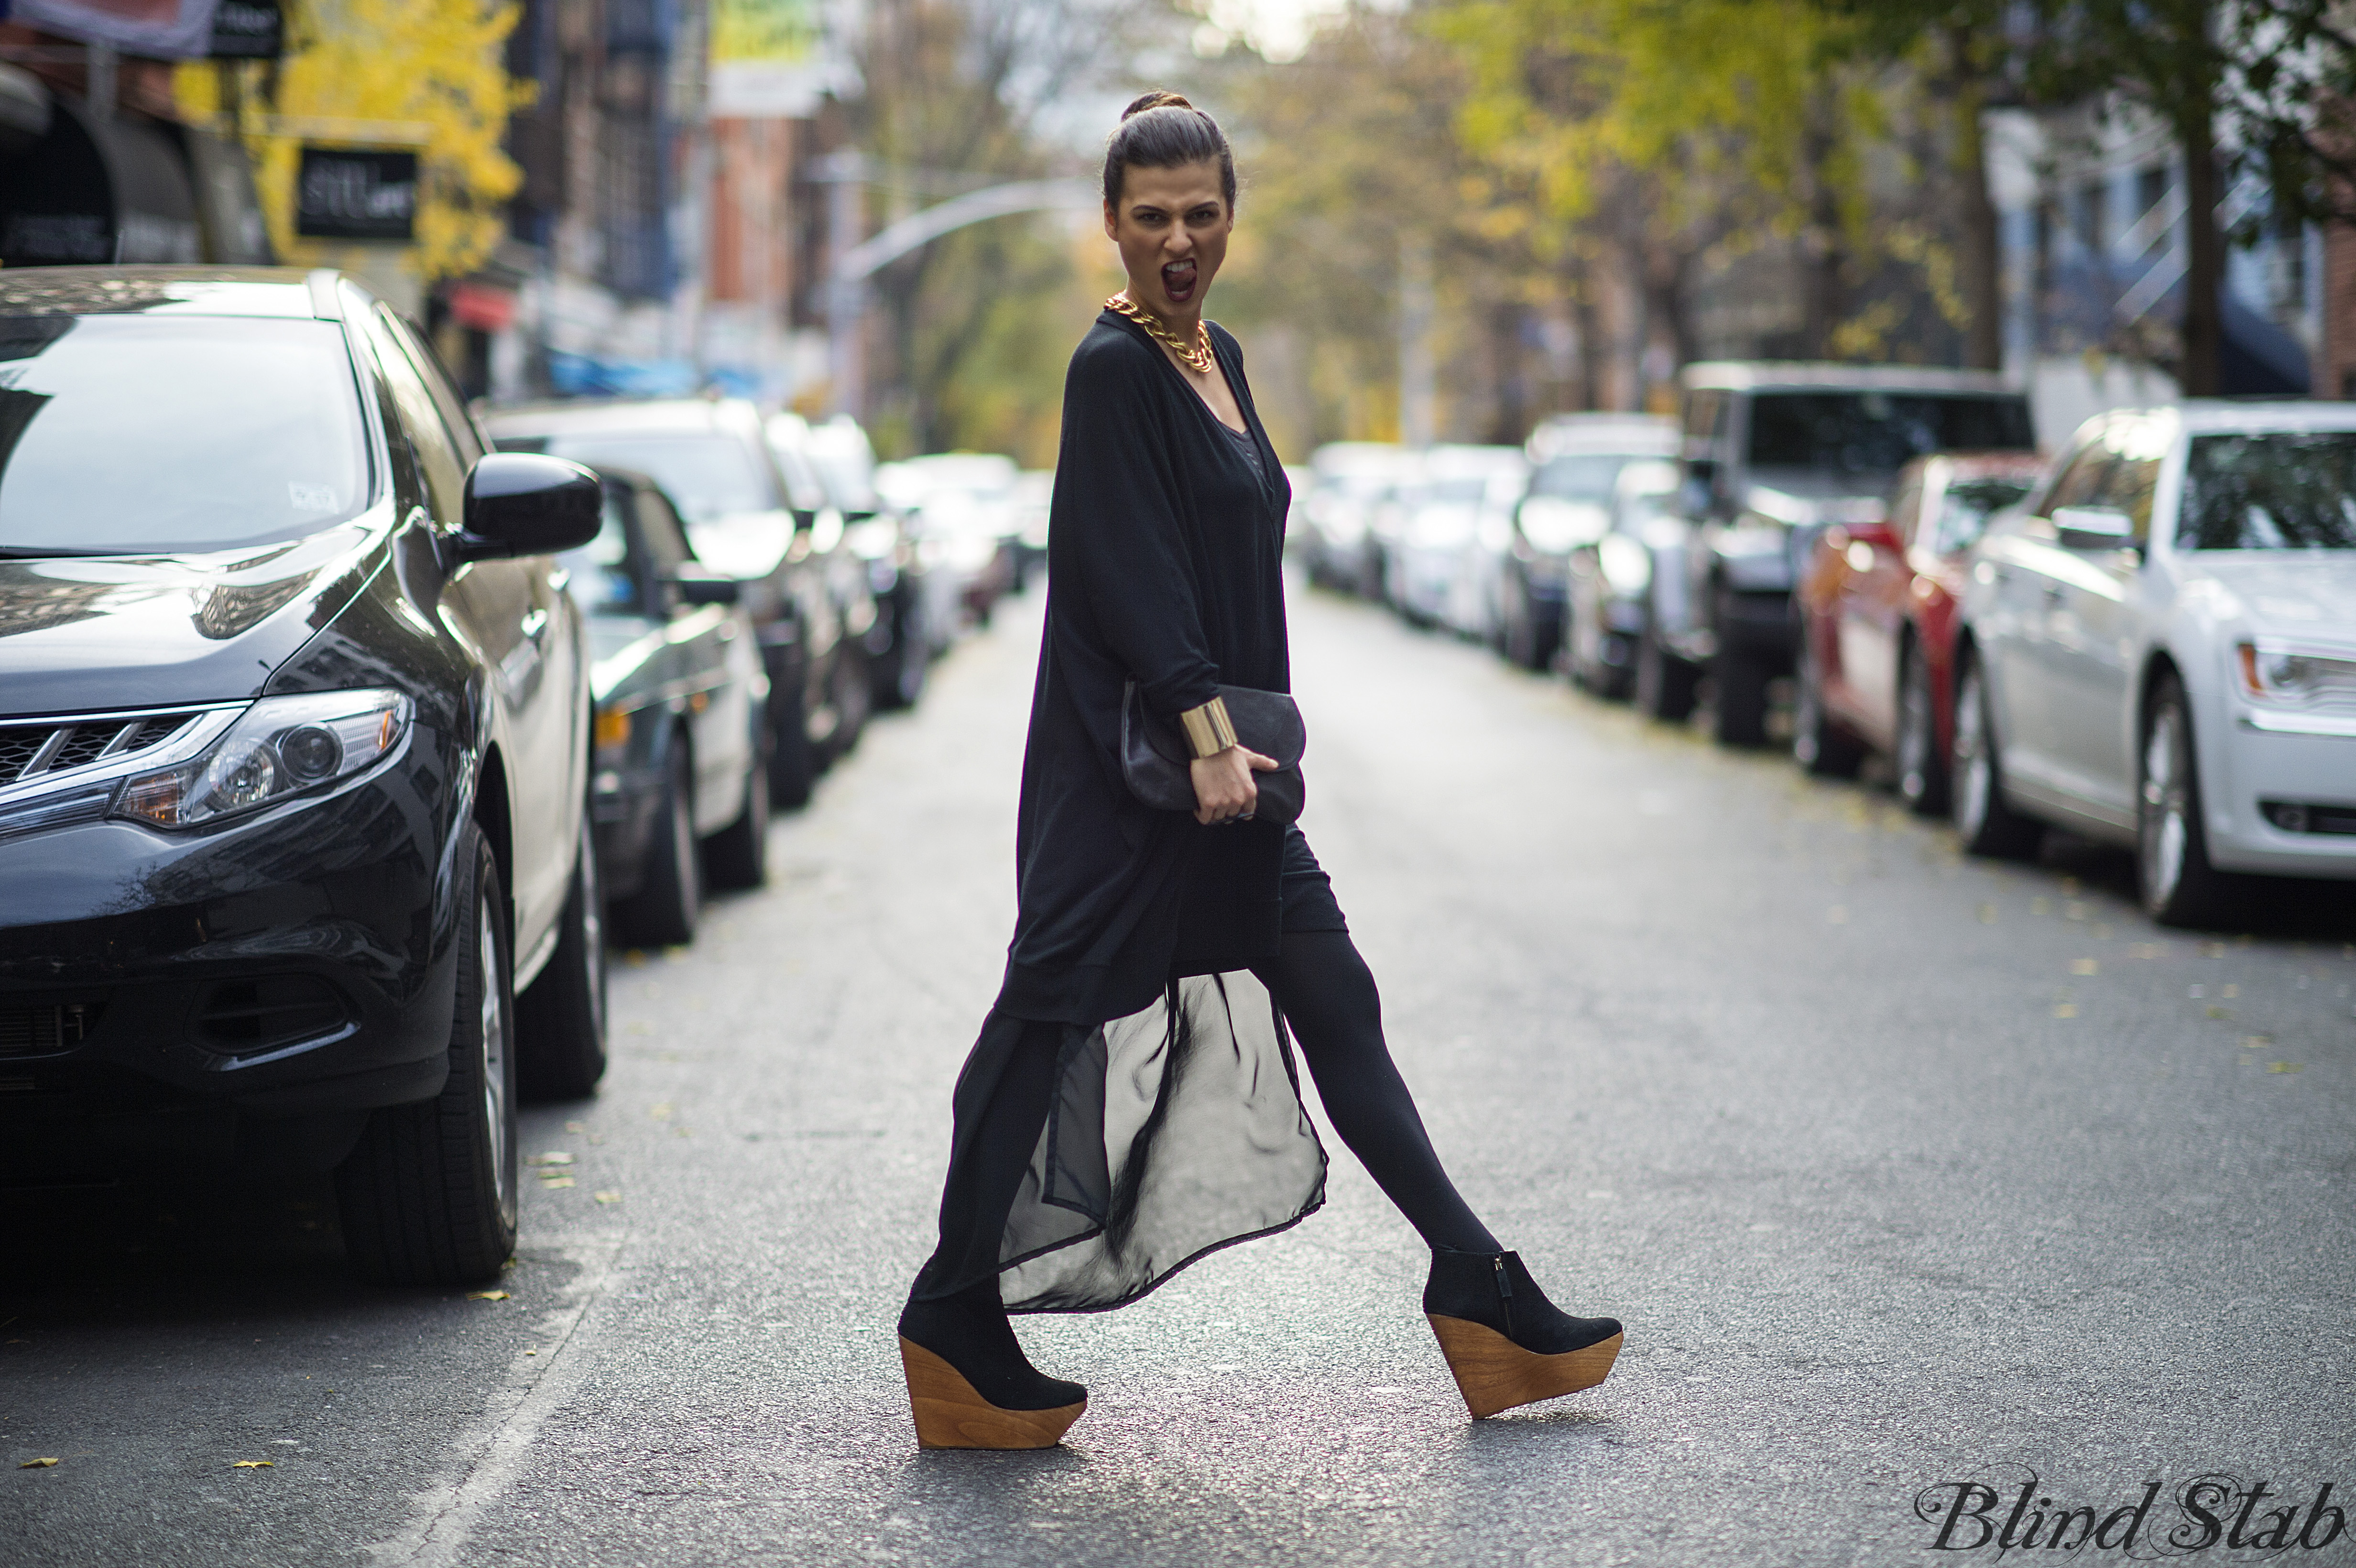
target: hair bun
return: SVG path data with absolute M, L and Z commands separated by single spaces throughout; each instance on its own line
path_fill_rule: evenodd
M 1194 107 L 1188 99 L 1182 95 L 1165 91 L 1157 90 L 1146 93 L 1132 101 L 1125 110 L 1121 117 L 1124 122 L 1141 112 L 1162 108 L 1175 108 L 1191 110 Z

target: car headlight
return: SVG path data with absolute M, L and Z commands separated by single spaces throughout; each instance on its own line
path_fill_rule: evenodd
M 2274 645 L 2244 642 L 2236 649 L 2244 693 L 2255 700 L 2286 706 L 2310 706 L 2318 701 L 2356 700 L 2356 659 L 2310 653 Z
M 1622 597 L 1636 597 L 1650 586 L 1653 568 L 1651 554 L 1640 541 L 1628 536 L 1615 533 L 1605 537 L 1598 546 L 1598 560 L 1603 576 L 1613 591 Z
M 134 776 L 125 783 L 113 813 L 166 827 L 188 827 L 241 814 L 359 773 L 397 746 L 411 725 L 414 708 L 408 696 L 390 690 L 367 689 L 290 695 L 259 699 L 205 753 L 177 766 Z

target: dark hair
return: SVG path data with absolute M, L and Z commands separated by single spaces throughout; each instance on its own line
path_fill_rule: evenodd
M 1236 204 L 1237 182 L 1230 145 L 1215 121 L 1179 94 L 1155 90 L 1138 98 L 1125 109 L 1121 122 L 1108 140 L 1103 172 L 1103 194 L 1108 204 L 1118 205 L 1130 165 L 1165 168 L 1215 160 L 1219 166 L 1223 196 L 1231 213 Z

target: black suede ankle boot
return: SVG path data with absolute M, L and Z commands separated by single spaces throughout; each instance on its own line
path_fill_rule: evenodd
M 1515 1253 L 1478 1253 L 1436 1249 L 1422 1303 L 1472 1415 L 1478 1419 L 1523 1404 L 1593 1386 L 1606 1377 L 1622 1343 L 1622 1327 L 1616 1319 L 1575 1317 L 1562 1312 L 1548 1301 Z
M 1520 1348 L 1540 1354 L 1558 1354 L 1581 1349 L 1622 1332 L 1622 1323 L 1610 1317 L 1574 1317 L 1556 1308 L 1537 1286 L 1515 1252 L 1487 1254 L 1437 1249 L 1422 1301 L 1426 1314 L 1471 1321 L 1497 1331 Z
M 950 1296 L 928 1300 L 910 1299 L 900 1315 L 898 1332 L 921 1444 L 928 1447 L 1034 1448 L 1053 1445 L 1085 1408 L 1086 1390 L 1076 1383 L 1046 1377 L 1030 1364 L 1012 1330 L 993 1276 Z

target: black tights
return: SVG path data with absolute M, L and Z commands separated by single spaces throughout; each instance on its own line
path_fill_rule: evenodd
M 1278 957 L 1252 965 L 1252 972 L 1273 992 L 1292 1030 L 1333 1129 L 1430 1247 L 1494 1254 L 1502 1247 L 1461 1197 L 1440 1163 L 1409 1092 L 1390 1056 L 1383 1035 L 1379 995 L 1370 971 L 1345 931 L 1286 933 Z

